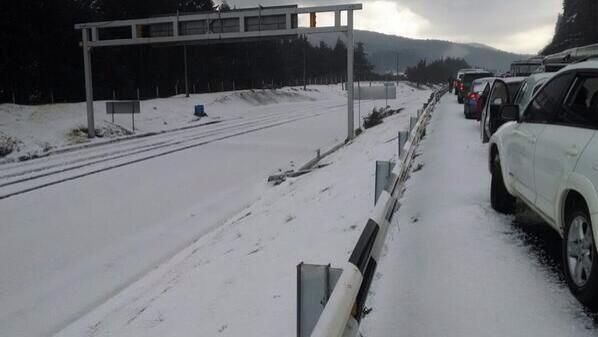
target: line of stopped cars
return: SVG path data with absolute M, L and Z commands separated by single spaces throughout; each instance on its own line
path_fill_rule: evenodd
M 503 78 L 488 76 L 488 72 L 475 69 L 465 69 L 458 74 L 458 82 L 453 85 L 459 102 L 463 102 L 465 118 L 479 120 L 481 142 L 489 144 L 488 159 L 489 170 L 492 176 L 490 190 L 491 205 L 498 212 L 508 214 L 514 213 L 517 199 L 540 216 L 561 236 L 561 248 L 563 270 L 566 281 L 573 295 L 590 310 L 598 311 L 598 256 L 595 238 L 598 237 L 598 44 L 568 50 L 543 58 L 534 73 L 529 75 Z

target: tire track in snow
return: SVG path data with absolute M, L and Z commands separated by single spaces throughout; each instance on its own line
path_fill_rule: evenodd
M 219 137 L 209 140 L 184 146 L 158 153 L 121 163 L 93 170 L 78 174 L 65 178 L 59 179 L 45 183 L 0 195 L 0 200 L 37 190 L 43 188 L 62 183 L 77 179 L 95 174 L 114 169 L 133 164 L 174 153 L 186 150 L 192 148 L 205 145 L 214 142 L 242 135 L 267 129 L 291 123 L 300 120 L 312 118 L 321 115 L 319 114 L 312 114 L 314 115 L 305 116 L 291 119 L 247 130 L 243 130 L 232 134 Z M 34 179 L 28 179 L 23 182 L 27 182 Z M 131 156 L 129 154 L 123 157 Z M 56 176 L 57 173 L 51 174 Z M 180 143 L 184 143 L 187 141 L 183 141 Z M 94 164 L 84 165 L 87 166 Z

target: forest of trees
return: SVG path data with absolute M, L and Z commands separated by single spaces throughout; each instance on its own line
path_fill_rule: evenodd
M 540 54 L 547 55 L 560 52 L 567 49 L 591 44 L 598 43 L 598 2 L 595 0 L 564 0 L 563 5 L 563 14 L 559 15 L 553 40 Z
M 80 45 L 81 33 L 73 28 L 76 23 L 152 16 L 184 12 L 228 10 L 228 5 L 218 7 L 210 0 L 1 0 L 0 5 L 0 73 L 0 102 L 13 102 L 27 104 L 80 101 L 84 99 L 83 63 Z M 201 92 L 264 87 L 303 84 L 305 62 L 306 67 L 305 77 L 310 82 L 338 81 L 346 77 L 346 45 L 339 39 L 333 47 L 323 43 L 313 46 L 301 38 L 267 39 L 244 43 L 196 44 L 187 47 L 189 83 L 191 92 Z M 111 99 L 114 95 L 120 99 L 136 98 L 138 89 L 142 98 L 166 97 L 184 90 L 183 46 L 141 46 L 98 48 L 93 50 L 94 99 Z M 368 61 L 362 44 L 358 43 L 355 50 L 355 78 L 371 78 L 373 68 Z
M 419 84 L 447 82 L 449 78 L 454 78 L 459 70 L 465 68 L 471 68 L 463 58 L 447 58 L 445 59 L 440 59 L 428 64 L 426 60 L 421 60 L 416 66 L 407 68 L 406 73 L 408 80 Z

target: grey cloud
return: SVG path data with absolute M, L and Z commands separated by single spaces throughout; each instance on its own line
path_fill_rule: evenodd
M 500 41 L 505 41 L 509 35 L 525 32 L 549 25 L 553 25 L 556 21 L 558 14 L 562 9 L 562 0 L 497 0 L 493 1 L 483 0 L 388 0 L 396 3 L 402 9 L 406 8 L 430 22 L 424 31 L 418 32 L 421 38 L 437 38 L 467 42 L 478 42 L 490 44 Z M 242 7 L 262 5 L 277 5 L 298 3 L 293 1 L 256 0 L 229 0 L 229 3 Z M 338 0 L 309 0 L 299 1 L 299 5 L 320 5 L 350 2 L 357 2 L 353 0 L 344 1 Z M 367 11 L 367 4 L 377 0 L 363 0 L 364 11 Z

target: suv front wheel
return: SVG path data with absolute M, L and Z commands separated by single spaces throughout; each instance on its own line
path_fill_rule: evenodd
M 598 308 L 598 262 L 595 243 L 593 236 L 592 225 L 586 209 L 583 205 L 576 205 L 574 210 L 567 216 L 564 231 L 564 237 L 562 247 L 562 253 L 564 272 L 570 290 L 579 301 L 594 311 Z

